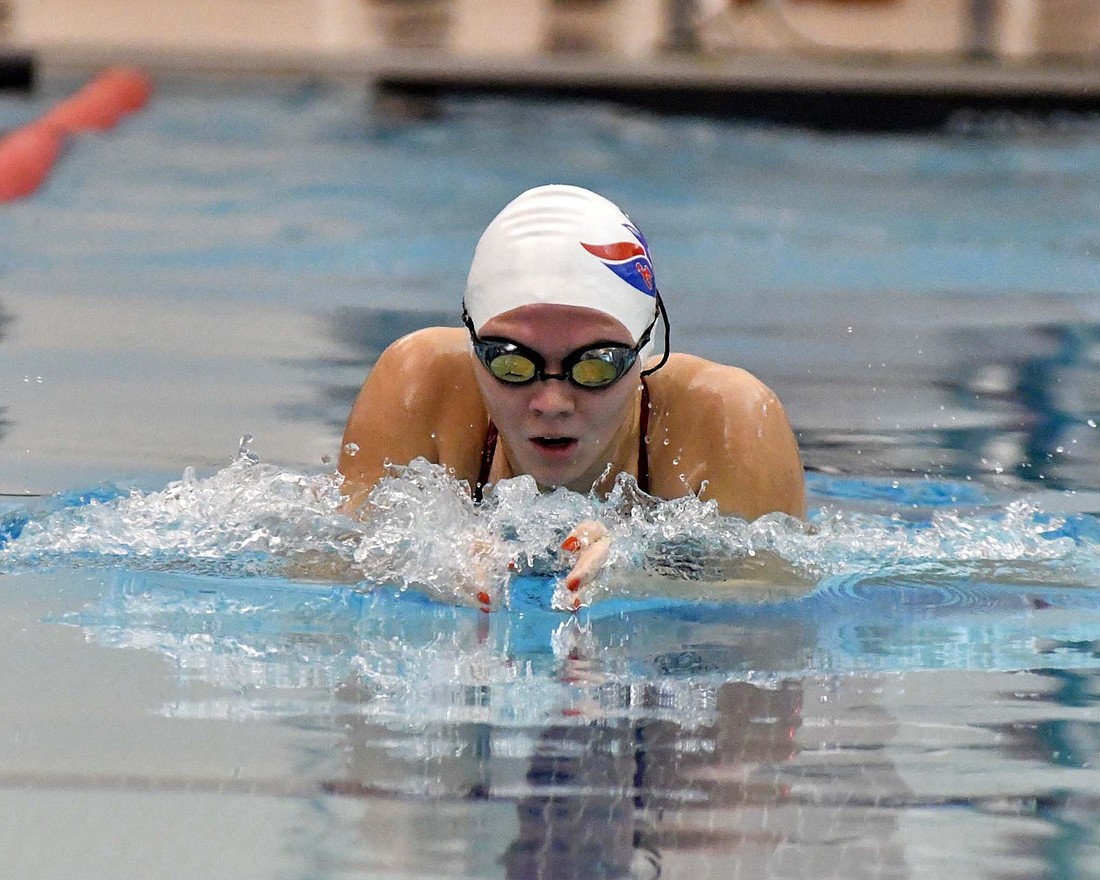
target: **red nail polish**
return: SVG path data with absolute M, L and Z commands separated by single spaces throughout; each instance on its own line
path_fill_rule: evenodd
M 575 536 L 568 536 L 562 544 L 562 549 L 568 552 L 575 552 L 581 548 L 581 541 Z
M 478 593 L 476 597 L 478 601 L 484 605 L 490 605 L 490 595 L 486 592 L 483 591 Z
M 576 592 L 580 586 L 580 579 L 575 577 L 568 580 L 565 585 L 568 591 L 572 592 Z
M 581 606 L 581 601 L 579 598 L 575 598 L 572 604 L 572 608 L 574 612 L 578 611 Z

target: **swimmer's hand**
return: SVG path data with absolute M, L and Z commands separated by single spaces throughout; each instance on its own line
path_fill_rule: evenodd
M 486 612 L 503 607 L 504 583 L 500 569 L 500 561 L 504 554 L 498 542 L 488 535 L 483 535 L 475 538 L 469 546 L 469 566 L 461 579 L 462 595 L 476 602 L 481 611 Z M 507 569 L 511 568 L 510 561 Z
M 585 520 L 576 526 L 562 544 L 562 550 L 576 555 L 573 567 L 556 585 L 552 601 L 552 607 L 559 610 L 577 611 L 581 606 L 590 604 L 593 584 L 608 558 L 611 547 L 610 533 L 603 524 L 594 520 Z

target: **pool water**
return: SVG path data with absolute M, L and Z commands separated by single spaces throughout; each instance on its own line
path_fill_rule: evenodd
M 359 88 L 310 82 L 237 83 L 164 81 L 151 108 L 110 133 L 75 139 L 41 193 L 0 213 L 0 660 L 6 675 L 0 694 L 0 864 L 6 877 L 786 877 L 1073 878 L 1100 875 L 1100 726 L 1100 298 L 1100 140 L 1095 122 L 977 127 L 969 117 L 936 136 L 856 136 L 647 116 L 600 106 L 457 100 L 426 116 L 382 115 Z M 508 483 L 479 511 L 439 469 L 415 467 L 386 482 L 386 515 L 361 524 L 342 516 L 333 468 L 345 414 L 368 366 L 389 341 L 418 326 L 457 322 L 466 265 L 481 227 L 519 190 L 551 180 L 591 186 L 621 203 L 647 233 L 671 315 L 674 347 L 752 369 L 780 393 L 798 433 L 810 482 L 810 526 L 777 517 L 740 524 L 691 499 L 625 513 L 630 486 L 607 502 Z M 595 513 L 612 525 L 617 564 L 590 606 L 574 617 L 551 607 L 563 561 L 552 548 L 578 519 Z M 791 583 L 731 600 L 684 579 L 660 597 L 632 588 L 640 569 L 725 571 L 764 556 L 782 561 Z M 499 539 L 503 610 L 486 616 L 460 604 L 469 544 L 487 534 Z M 56 80 L 31 98 L 0 98 L 0 130 L 40 113 L 74 84 Z

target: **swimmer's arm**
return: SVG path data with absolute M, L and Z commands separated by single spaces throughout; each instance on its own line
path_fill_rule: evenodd
M 735 598 L 741 601 L 777 600 L 804 595 L 817 584 L 817 579 L 793 566 L 783 558 L 765 551 L 723 561 L 720 577 L 711 572 L 695 570 L 689 559 L 681 568 L 675 561 L 656 563 L 648 559 L 641 568 L 617 573 L 614 579 L 616 594 L 640 598 L 657 597 L 720 601 Z
M 580 523 L 563 543 L 562 550 L 575 555 L 573 568 L 556 584 L 552 605 L 559 610 L 574 611 L 591 603 L 601 589 L 612 588 L 616 596 L 676 598 L 698 600 L 720 600 L 735 597 L 741 600 L 775 600 L 805 595 L 817 580 L 774 554 L 763 552 L 723 561 L 721 573 L 707 572 L 691 555 L 644 560 L 626 567 L 608 571 L 605 567 L 611 552 L 611 537 L 601 522 L 591 520 Z
M 371 370 L 350 412 L 342 440 L 338 468 L 344 479 L 343 490 L 351 510 L 360 508 L 370 491 L 385 473 L 387 463 L 401 465 L 420 457 L 440 464 L 440 437 L 454 432 L 446 424 L 451 414 L 451 398 L 463 396 L 454 388 L 455 376 L 468 360 L 462 331 L 451 328 L 426 328 L 399 339 L 385 350 Z

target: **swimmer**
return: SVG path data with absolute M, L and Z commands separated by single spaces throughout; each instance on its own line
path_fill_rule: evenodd
M 522 193 L 492 220 L 476 246 L 466 285 L 462 328 L 433 327 L 414 332 L 389 346 L 369 373 L 348 418 L 339 465 L 350 509 L 369 510 L 368 494 L 391 464 L 404 465 L 419 457 L 445 466 L 469 485 L 475 500 L 498 481 L 529 474 L 541 488 L 607 494 L 619 474 L 632 475 L 643 492 L 664 500 L 692 494 L 715 502 L 722 513 L 750 520 L 774 512 L 805 516 L 804 474 L 795 437 L 776 394 L 745 370 L 668 350 L 668 322 L 644 236 L 619 208 L 598 194 L 575 186 L 547 185 Z M 608 555 L 609 535 L 601 523 L 588 521 L 578 524 L 562 545 L 576 560 L 562 584 L 574 595 L 594 580 Z M 665 346 L 661 356 L 651 356 L 658 325 L 663 319 Z M 489 595 L 483 588 L 475 593 L 485 606 Z

